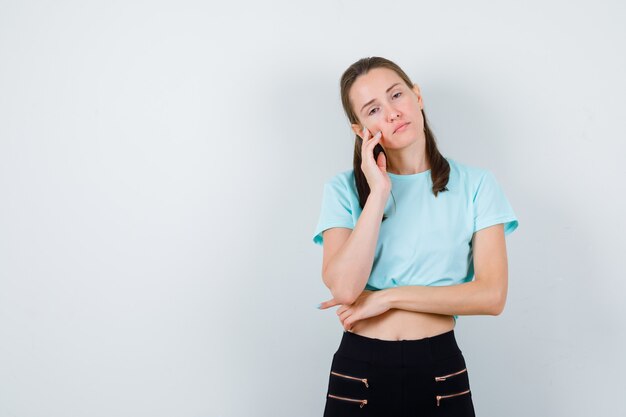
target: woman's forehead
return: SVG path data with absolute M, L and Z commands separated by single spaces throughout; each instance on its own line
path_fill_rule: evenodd
M 350 93 L 353 102 L 357 110 L 365 103 L 380 96 L 384 96 L 391 88 L 405 85 L 404 81 L 395 71 L 385 68 L 375 68 L 357 78 L 352 87 Z

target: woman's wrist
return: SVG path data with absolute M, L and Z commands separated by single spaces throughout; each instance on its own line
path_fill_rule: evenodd
M 375 199 L 379 202 L 383 204 L 385 204 L 386 203 L 388 199 L 390 194 L 390 190 L 386 189 L 371 189 L 368 198 L 370 197 Z
M 380 302 L 388 309 L 396 308 L 395 307 L 395 302 L 396 288 L 389 288 L 381 290 L 378 291 L 380 298 Z

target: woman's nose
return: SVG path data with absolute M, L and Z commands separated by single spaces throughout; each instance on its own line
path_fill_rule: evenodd
M 400 112 L 394 109 L 390 109 L 388 115 L 388 121 L 392 122 L 400 117 Z

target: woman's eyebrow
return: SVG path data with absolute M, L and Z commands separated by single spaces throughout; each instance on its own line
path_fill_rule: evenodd
M 371 104 L 376 100 L 374 98 L 363 105 L 360 111 L 361 112 L 363 111 L 365 107 Z M 399 82 L 397 82 L 393 84 L 385 91 L 387 93 L 395 86 L 401 83 Z

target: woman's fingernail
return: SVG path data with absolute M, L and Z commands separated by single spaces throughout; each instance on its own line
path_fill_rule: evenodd
M 317 305 L 316 308 L 319 309 L 320 309 L 322 304 L 321 303 Z

